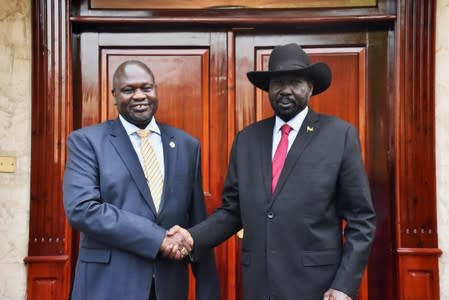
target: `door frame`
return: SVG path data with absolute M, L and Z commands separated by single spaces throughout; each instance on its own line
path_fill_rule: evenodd
M 70 246 L 71 230 L 63 214 L 61 185 L 66 156 L 66 138 L 73 128 L 75 104 L 71 85 L 77 66 L 72 64 L 72 58 L 79 49 L 72 38 L 79 31 L 95 26 L 107 25 L 136 29 L 144 23 L 163 29 L 187 26 L 207 26 L 214 31 L 218 26 L 233 31 L 257 28 L 268 30 L 274 26 L 288 26 L 297 27 L 313 25 L 342 27 L 353 26 L 384 26 L 391 27 L 388 46 L 394 54 L 387 59 L 393 64 L 389 108 L 394 116 L 392 135 L 385 138 L 388 142 L 388 169 L 394 180 L 386 183 L 394 193 L 394 224 L 395 234 L 392 241 L 384 241 L 393 245 L 396 280 L 388 297 L 392 299 L 405 299 L 419 294 L 431 299 L 439 299 L 438 257 L 441 253 L 438 244 L 436 221 L 435 118 L 434 98 L 435 74 L 435 0 L 395 1 L 379 0 L 376 8 L 359 8 L 338 10 L 316 9 L 311 12 L 306 10 L 249 10 L 225 12 L 208 11 L 159 11 L 151 13 L 90 10 L 85 4 L 75 7 L 79 2 L 88 3 L 84 0 L 35 0 L 32 7 L 32 141 L 31 168 L 30 223 L 28 256 L 24 260 L 28 267 L 28 282 L 27 291 L 29 299 L 64 299 L 69 292 L 71 279 Z M 235 107 L 232 80 L 228 98 L 231 112 Z M 236 116 L 231 113 L 230 121 Z

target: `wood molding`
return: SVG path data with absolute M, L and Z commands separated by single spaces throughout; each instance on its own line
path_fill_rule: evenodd
M 332 24 L 330 25 L 341 24 L 368 23 L 389 23 L 395 20 L 397 16 L 391 15 L 374 15 L 338 16 L 319 16 L 315 17 L 311 16 L 303 16 L 297 14 L 285 16 L 281 18 L 277 15 L 256 17 L 258 16 L 250 16 L 243 18 L 237 18 L 234 16 L 201 16 L 193 18 L 184 16 L 166 16 L 144 17 L 130 17 L 90 16 L 74 16 L 70 17 L 70 21 L 75 24 L 91 24 L 95 25 L 108 24 L 157 24 L 162 25 L 166 24 L 175 25 L 183 25 L 187 24 L 192 25 L 246 25 L 252 27 L 259 25 L 270 25 L 274 23 L 277 25 L 300 25 L 323 24 Z
M 438 258 L 441 253 L 441 250 L 436 248 L 400 248 L 398 251 L 398 262 L 399 276 L 398 280 L 399 284 L 399 299 L 404 300 L 419 300 L 423 299 L 430 300 L 439 300 L 439 283 L 438 262 Z
M 28 268 L 27 299 L 67 299 L 70 287 L 70 268 L 68 252 L 70 245 L 71 232 L 68 228 L 63 208 L 61 187 L 65 160 L 65 143 L 70 126 L 71 115 L 70 76 L 69 65 L 70 55 L 68 33 L 68 18 L 66 1 L 46 0 L 32 1 L 32 132 L 30 216 L 29 245 L 28 257 L 24 259 Z
M 438 258 L 442 251 L 438 249 L 436 197 L 435 142 L 435 108 L 434 91 L 435 81 L 434 77 L 435 63 L 434 59 L 435 47 L 435 24 L 436 0 L 420 0 L 414 1 L 400 0 L 398 4 L 398 16 L 396 30 L 396 83 L 397 87 L 395 96 L 396 126 L 396 157 L 395 161 L 396 177 L 396 232 L 398 280 L 397 287 L 398 299 L 439 299 L 439 289 Z
M 50 255 L 61 255 L 67 252 L 66 223 L 62 200 L 62 179 L 66 152 L 65 143 L 68 131 L 71 112 L 70 105 L 70 79 L 68 65 L 67 28 L 66 1 L 42 0 L 34 1 L 33 12 L 32 94 L 32 125 L 31 182 L 30 226 L 29 247 L 29 256 Z
M 442 253 L 441 249 L 437 248 L 399 248 L 398 247 L 397 252 L 399 256 L 440 256 Z
M 397 248 L 437 248 L 436 188 L 435 149 L 435 113 L 434 88 L 435 84 L 434 75 L 435 63 L 434 59 L 435 47 L 435 8 L 436 4 L 434 0 L 423 0 L 411 1 L 401 0 L 399 4 L 396 46 L 398 56 L 397 63 L 397 69 L 396 122 L 396 149 L 397 223 Z
M 30 256 L 25 258 L 24 260 L 28 268 L 27 300 L 38 300 L 42 299 L 51 300 L 67 299 L 70 287 L 69 264 L 69 256 L 65 255 L 61 256 Z
M 168 24 L 179 19 L 183 19 L 189 24 L 197 22 L 211 21 L 227 19 L 231 22 L 239 22 L 239 20 L 260 19 L 258 20 L 266 19 L 267 24 L 275 24 L 288 17 L 295 18 L 300 23 L 302 19 L 315 18 L 319 18 L 339 20 L 344 20 L 350 17 L 364 17 L 371 18 L 396 15 L 396 1 L 386 0 L 376 0 L 374 5 L 366 5 L 362 6 L 358 5 L 353 1 L 348 1 L 345 7 L 334 8 L 340 1 L 305 0 L 307 1 L 291 1 L 294 5 L 302 7 L 292 8 L 272 8 L 281 4 L 269 0 L 271 8 L 252 8 L 255 6 L 263 6 L 262 1 L 255 1 L 258 3 L 240 2 L 238 6 L 218 5 L 211 4 L 216 0 L 209 0 L 189 1 L 189 5 L 201 6 L 200 2 L 209 2 L 209 6 L 202 9 L 192 9 L 180 8 L 183 6 L 182 1 L 175 1 L 174 5 L 179 6 L 176 8 L 170 5 L 169 1 L 165 1 L 156 8 L 152 9 L 142 1 L 123 1 L 117 5 L 113 3 L 118 1 L 101 1 L 107 4 L 108 8 L 91 5 L 92 0 L 72 0 L 74 13 L 73 17 L 100 17 L 115 18 L 120 23 L 125 23 L 119 19 L 124 18 L 132 22 L 137 19 L 157 20 L 161 18 L 165 18 Z M 315 7 L 311 7 L 310 1 L 316 2 Z M 142 9 L 142 5 L 146 5 L 147 9 Z M 236 0 L 227 0 L 228 3 Z M 329 5 L 324 5 L 325 1 Z
M 271 8 L 277 9 L 288 8 L 326 8 L 365 7 L 376 7 L 376 0 L 304 0 L 300 1 L 288 0 L 273 1 L 259 0 L 248 0 L 243 3 L 238 0 L 198 0 L 194 1 L 184 0 L 130 0 L 126 1 L 116 0 L 89 0 L 89 6 L 93 9 L 139 9 L 143 10 L 156 9 L 239 9 L 258 8 L 256 9 Z

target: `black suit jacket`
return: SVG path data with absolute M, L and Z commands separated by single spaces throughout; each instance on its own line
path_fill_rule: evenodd
M 235 233 L 243 226 L 244 232 L 241 261 L 243 273 L 244 300 L 276 299 L 283 300 L 313 300 L 322 299 L 324 292 L 331 287 L 344 292 L 355 299 L 362 274 L 368 258 L 375 231 L 375 214 L 371 201 L 369 187 L 362 160 L 357 132 L 351 125 L 337 118 L 317 114 L 310 110 L 288 154 L 275 193 L 271 194 L 271 158 L 274 117 L 253 124 L 236 135 L 232 149 L 228 172 L 223 193 L 223 204 L 210 218 L 190 230 L 195 242 L 195 251 L 213 247 Z M 344 218 L 347 222 L 343 241 L 341 222 Z

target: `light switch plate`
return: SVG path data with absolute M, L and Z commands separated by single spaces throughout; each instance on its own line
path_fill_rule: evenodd
M 8 156 L 0 156 L 0 173 L 15 173 L 16 171 L 16 157 Z

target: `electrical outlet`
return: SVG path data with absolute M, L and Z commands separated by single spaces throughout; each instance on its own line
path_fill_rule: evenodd
M 16 157 L 8 156 L 0 156 L 0 173 L 15 173 L 16 171 Z

